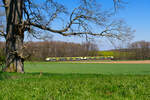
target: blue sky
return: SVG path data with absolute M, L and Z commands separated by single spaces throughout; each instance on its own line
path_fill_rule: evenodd
M 125 7 L 125 8 L 120 11 L 118 11 L 120 12 L 116 14 L 117 16 L 124 19 L 128 25 L 132 27 L 132 28 L 136 30 L 135 34 L 134 32 L 134 37 L 133 41 L 138 41 L 143 40 L 150 41 L 150 37 L 149 39 L 150 35 L 150 0 L 125 0 L 129 2 L 128 3 Z M 101 0 L 105 3 L 103 4 L 107 4 L 107 1 L 110 1 L 108 0 Z
M 124 8 L 119 11 L 116 15 L 117 17 L 122 18 L 125 20 L 128 25 L 132 27 L 132 29 L 134 29 L 137 31 L 134 34 L 135 37 L 134 37 L 133 41 L 138 41 L 143 40 L 150 41 L 150 0 L 123 0 L 128 2 L 128 4 L 126 4 Z M 109 2 L 113 0 L 111 0 L 98 0 L 101 1 L 104 7 L 108 7 L 112 6 L 112 2 Z
M 125 5 L 125 8 L 121 9 L 117 14 L 116 12 L 116 17 L 124 19 L 129 26 L 133 29 L 137 31 L 134 33 L 134 39 L 131 41 L 139 41 L 141 40 L 150 41 L 150 0 L 123 0 L 128 2 L 129 3 Z M 65 41 L 70 42 L 74 42 L 81 43 L 85 41 L 85 39 L 84 38 L 76 37 L 64 37 L 59 35 L 55 35 L 53 39 L 54 40 Z M 107 49 L 111 49 L 112 47 L 112 45 L 106 40 L 101 38 L 99 39 L 95 39 L 98 41 L 96 41 L 99 47 L 104 50 Z M 66 5 L 71 10 L 76 7 L 77 3 L 78 5 L 78 0 L 56 0 Z M 113 6 L 113 0 L 96 0 L 100 3 L 101 3 L 103 8 L 112 8 Z
M 129 2 L 125 9 L 121 11 L 118 15 L 120 17 L 124 18 L 128 24 L 129 25 L 134 29 L 136 30 L 135 34 L 133 35 L 135 36 L 134 41 L 144 40 L 149 41 L 150 41 L 150 37 L 149 39 L 150 35 L 150 0 L 129 0 Z
M 122 9 L 115 15 L 119 18 L 124 19 L 129 26 L 133 28 L 132 29 L 136 30 L 136 32 L 134 34 L 134 39 L 132 40 L 133 42 L 136 41 L 144 40 L 146 41 L 150 41 L 150 0 L 123 0 L 128 2 L 129 3 L 124 6 L 126 7 Z M 58 38 L 57 36 L 57 40 L 64 41 L 77 42 L 79 43 L 84 41 L 85 39 L 77 37 L 63 37 L 59 36 Z M 109 8 L 113 7 L 112 0 L 98 0 L 102 5 L 105 8 Z M 98 46 L 105 50 L 106 49 L 110 49 L 112 48 L 109 42 L 108 41 L 104 43 L 103 43 L 105 40 L 103 41 L 103 39 L 101 38 L 97 41 L 98 44 L 99 40 L 103 42 Z M 67 2 L 62 2 L 64 3 L 70 7 L 71 8 L 75 7 L 74 2 L 70 2 L 73 0 L 61 0 L 64 1 L 69 1 L 66 3 Z M 100 45 L 102 44 L 103 44 L 104 45 Z

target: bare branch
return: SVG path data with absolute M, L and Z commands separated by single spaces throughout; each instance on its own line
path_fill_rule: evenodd
M 5 0 L 3 0 L 3 5 L 0 5 L 0 7 L 8 7 L 8 5 Z
M 5 31 L 4 33 L 1 29 L 0 32 L 1 33 L 0 36 L 6 37 Z
M 113 0 L 114 4 L 114 8 L 116 12 L 118 8 L 123 8 L 125 3 L 126 4 L 128 3 L 123 0 Z
M 67 36 L 79 35 L 88 34 L 86 35 L 98 36 L 107 37 L 111 37 L 118 38 L 116 37 L 120 38 L 115 34 L 109 33 L 107 33 L 107 30 L 103 31 L 100 33 L 85 32 L 77 32 L 67 33 L 63 33 L 60 35 Z
M 112 27 L 114 26 L 105 27 L 107 28 L 103 31 L 98 33 L 86 32 L 87 31 L 83 32 L 85 31 L 81 32 L 69 32 L 66 30 L 67 31 L 61 30 L 54 30 L 48 27 L 47 27 L 33 23 L 30 23 L 30 25 L 32 25 L 38 28 L 52 32 L 57 33 L 64 36 L 70 36 L 81 35 L 85 35 L 83 34 L 87 35 L 96 36 L 106 37 L 110 37 L 114 38 L 121 39 L 124 34 L 121 34 L 121 29 L 120 31 L 117 26 L 117 28 Z M 120 33 L 120 34 L 117 32 L 118 30 Z M 111 24 L 113 25 L 112 22 Z M 117 33 L 119 34 L 116 34 Z
M 27 10 L 25 7 L 23 8 L 24 9 L 24 13 L 27 15 L 27 21 L 29 21 L 30 20 L 30 16 Z M 25 5 L 24 5 L 25 6 Z
M 41 25 L 34 23 L 30 22 L 32 23 L 25 22 L 25 25 L 31 25 L 38 28 L 52 32 L 56 33 L 65 32 L 61 30 L 54 30 L 50 28 L 43 25 Z
M 77 21 L 76 20 L 84 18 L 82 19 L 90 19 L 91 18 L 92 20 L 92 17 L 83 15 L 79 15 L 81 16 L 76 16 L 75 18 L 71 20 L 71 19 L 70 17 L 70 22 L 64 29 L 60 30 L 55 30 L 50 28 L 43 25 L 41 25 L 34 23 L 30 22 L 32 23 L 25 22 L 26 25 L 31 25 L 37 27 L 41 29 L 50 31 L 56 33 L 60 33 L 68 31 L 72 25 L 73 24 L 78 24 L 73 22 Z M 72 12 L 71 16 L 72 18 L 72 14 L 73 14 Z M 80 24 L 80 23 L 79 22 L 79 24 Z

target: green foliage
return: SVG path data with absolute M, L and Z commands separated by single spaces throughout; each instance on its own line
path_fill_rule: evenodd
M 86 74 L 44 74 L 40 75 L 39 73 L 35 74 L 23 74 L 25 75 L 19 74 L 11 74 L 3 73 L 3 77 L 7 77 L 7 79 L 0 80 L 0 99 L 3 100 L 149 100 L 150 98 L 150 77 L 149 75 L 145 76 L 125 75 L 106 75 Z
M 114 53 L 116 52 L 112 51 L 100 51 L 99 50 L 98 55 L 105 56 L 114 56 Z
M 125 52 L 115 51 L 114 54 L 114 58 L 118 60 L 126 60 L 135 59 L 135 54 L 132 52 L 127 52 L 123 51 Z
M 135 52 L 127 51 L 119 51 L 115 50 L 117 51 L 100 51 L 99 50 L 98 55 L 105 56 L 113 56 L 115 60 L 132 60 L 132 59 L 136 60 L 136 56 Z

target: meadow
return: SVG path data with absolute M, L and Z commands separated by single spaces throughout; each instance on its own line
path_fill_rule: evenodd
M 114 74 L 112 75 L 121 74 L 128 74 L 126 75 L 133 74 L 131 75 L 135 74 L 137 75 L 144 74 L 150 74 L 150 64 L 112 64 L 106 64 L 92 63 L 83 63 L 73 62 L 75 63 L 67 62 L 26 62 L 25 65 L 25 72 L 32 73 L 40 72 L 47 73 L 69 74 L 73 74 L 71 73 L 78 74 L 105 74 L 103 75 L 110 74 Z
M 150 64 L 110 64 L 88 63 L 81 63 L 49 62 L 25 62 L 25 74 L 9 73 L 0 73 L 0 100 L 150 100 Z

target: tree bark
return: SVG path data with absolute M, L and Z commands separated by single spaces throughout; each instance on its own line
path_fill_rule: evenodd
M 23 16 L 23 6 L 24 0 L 6 0 L 5 4 L 6 2 L 8 6 L 8 7 L 5 8 L 6 14 L 7 23 L 7 27 L 6 32 L 7 32 L 6 39 L 6 66 L 3 70 L 3 71 L 8 72 L 15 72 L 24 73 L 24 60 L 22 56 L 23 50 L 23 45 L 24 35 L 23 24 L 22 20 L 23 20 L 22 14 Z

